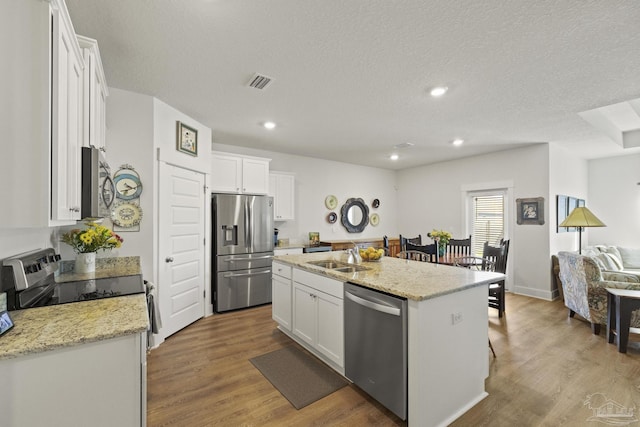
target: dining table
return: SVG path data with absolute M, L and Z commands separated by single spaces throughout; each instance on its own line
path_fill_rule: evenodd
M 482 267 L 483 258 L 472 256 L 463 256 L 452 254 L 445 254 L 439 257 L 438 262 L 439 264 L 455 266 L 467 268 L 471 268 L 480 270 Z

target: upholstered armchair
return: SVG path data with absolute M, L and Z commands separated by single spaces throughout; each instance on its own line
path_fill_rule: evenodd
M 601 325 L 607 325 L 607 288 L 631 289 L 640 290 L 640 276 L 618 272 L 602 272 L 597 263 L 592 257 L 569 252 L 560 252 L 558 256 L 560 271 L 560 279 L 562 283 L 565 306 L 569 309 L 569 316 L 573 317 L 577 313 L 591 323 L 593 333 L 599 335 Z M 632 312 L 631 327 L 640 327 L 640 310 Z

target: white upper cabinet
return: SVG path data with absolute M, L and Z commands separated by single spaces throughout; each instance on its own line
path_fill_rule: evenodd
M 270 159 L 242 156 L 228 153 L 212 152 L 212 192 L 255 194 L 268 194 L 269 186 L 269 165 Z
M 51 198 L 52 202 L 51 217 L 52 221 L 74 221 L 80 219 L 81 194 L 81 171 L 82 119 L 83 74 L 84 64 L 75 34 L 66 10 L 59 7 L 52 10 L 52 46 L 51 151 L 52 158 L 51 189 Z
M 291 220 L 295 219 L 295 175 L 283 172 L 271 172 L 269 176 L 269 194 L 274 197 L 274 221 L 280 221 Z
M 84 90 L 85 62 L 64 0 L 13 0 L 2 3 L 0 21 L 6 33 L 11 35 L 11 41 L 3 44 L 11 49 L 7 52 L 6 77 L 0 80 L 0 92 L 3 98 L 1 114 L 7 119 L 3 121 L 2 133 L 6 140 L 0 158 L 0 178 L 2 182 L 15 184 L 4 187 L 2 193 L 4 204 L 0 212 L 0 228 L 23 228 L 46 227 L 75 224 L 80 217 L 81 197 L 81 148 L 84 143 Z
M 106 127 L 106 99 L 108 95 L 108 89 L 101 60 L 98 44 L 96 40 L 81 36 L 77 36 L 78 42 L 81 49 L 85 65 L 83 80 L 83 86 L 84 90 L 83 97 L 83 146 L 93 146 L 105 151 Z

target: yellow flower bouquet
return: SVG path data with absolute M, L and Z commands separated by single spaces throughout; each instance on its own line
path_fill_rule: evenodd
M 120 236 L 108 228 L 94 222 L 86 222 L 87 229 L 73 229 L 69 231 L 61 236 L 61 241 L 71 246 L 76 253 L 87 253 L 116 248 L 121 247 L 123 240 Z
M 435 241 L 438 242 L 439 247 L 443 247 L 447 245 L 452 237 L 452 234 L 446 231 L 433 229 L 435 230 L 433 230 L 426 235 L 431 238 Z

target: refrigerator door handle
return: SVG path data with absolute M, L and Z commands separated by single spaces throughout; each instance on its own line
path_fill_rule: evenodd
M 225 259 L 222 261 L 230 263 L 244 261 L 249 261 L 274 258 L 273 257 L 273 255 L 264 255 L 266 256 L 249 257 Z
M 232 273 L 226 274 L 222 277 L 227 278 L 243 277 L 260 275 L 265 274 L 271 274 L 271 269 L 270 269 L 259 272 L 258 272 L 250 273 L 252 272 L 246 273 Z
M 247 197 L 244 198 L 245 204 L 245 247 L 252 247 L 252 234 L 251 230 L 252 222 L 252 216 L 251 212 L 250 199 Z

